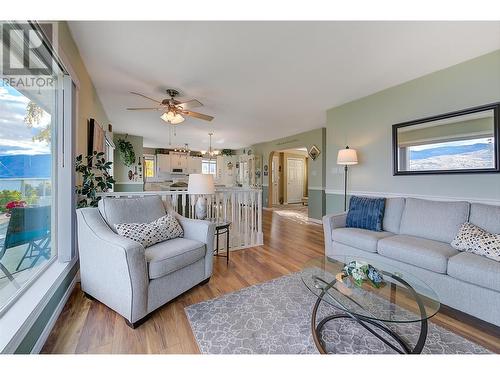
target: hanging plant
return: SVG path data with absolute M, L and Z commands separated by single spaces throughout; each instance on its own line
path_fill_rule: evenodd
M 81 174 L 82 178 L 82 184 L 76 186 L 76 193 L 78 196 L 77 208 L 88 207 L 97 207 L 98 202 L 101 198 L 97 193 L 109 191 L 115 181 L 109 173 L 111 169 L 112 162 L 106 162 L 103 152 L 99 152 L 94 151 L 92 155 L 89 155 L 84 158 L 80 155 L 76 157 L 75 169 L 77 173 Z
M 233 150 L 229 149 L 222 149 L 221 151 L 221 155 L 224 156 L 229 156 L 233 155 Z
M 134 150 L 132 144 L 124 139 L 118 139 L 117 144 L 118 149 L 120 157 L 124 164 L 128 167 L 135 163 L 136 159 Z

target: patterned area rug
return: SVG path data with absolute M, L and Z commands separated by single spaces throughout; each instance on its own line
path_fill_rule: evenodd
M 311 354 L 318 353 L 312 337 L 310 324 L 311 314 L 316 298 L 301 281 L 301 272 L 278 278 L 262 284 L 252 286 L 214 299 L 189 306 L 185 309 L 200 350 L 204 354 Z M 396 354 L 393 350 L 351 319 L 335 319 L 325 325 L 322 336 L 328 352 L 342 354 Z M 488 350 L 430 322 L 426 344 L 423 353 L 428 354 L 477 354 L 490 353 Z M 393 324 L 389 326 L 413 346 L 417 340 L 419 332 L 419 324 Z M 318 322 L 325 315 L 341 311 L 323 303 L 318 314 Z

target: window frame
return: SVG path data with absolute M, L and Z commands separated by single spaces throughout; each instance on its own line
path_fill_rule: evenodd
M 53 158 L 52 165 L 52 205 L 51 220 L 53 224 L 53 233 L 51 233 L 51 250 L 55 251 L 55 255 L 37 269 L 6 302 L 0 309 L 0 319 L 7 315 L 10 310 L 33 286 L 44 274 L 50 268 L 56 263 L 66 266 L 77 261 L 76 246 L 76 203 L 74 189 L 75 184 L 74 161 L 75 139 L 75 127 L 77 119 L 78 97 L 78 81 L 73 78 L 57 56 L 50 43 L 46 44 L 60 69 L 58 75 L 55 111 L 56 119 L 54 124 L 57 128 L 51 133 L 54 137 L 51 154 Z M 29 22 L 35 31 L 40 31 L 36 23 Z
M 217 174 L 217 160 L 215 159 L 202 159 L 202 173 L 205 174 L 211 174 L 215 177 Z M 204 168 L 204 164 L 208 164 L 208 173 L 205 173 L 203 172 Z M 211 171 L 213 165 L 214 169 L 213 174 Z
M 145 182 L 151 182 L 156 181 L 157 177 L 157 163 L 156 156 L 152 154 L 144 154 L 143 157 L 143 175 Z M 146 160 L 151 161 L 152 161 L 153 165 L 153 176 L 151 177 L 147 177 L 146 174 Z

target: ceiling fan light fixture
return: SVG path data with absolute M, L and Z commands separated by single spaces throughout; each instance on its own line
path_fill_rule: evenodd
M 178 113 L 177 114 L 172 111 L 167 111 L 169 112 L 164 113 L 159 117 L 166 122 L 171 124 L 174 125 L 182 123 L 185 120 L 183 116 Z
M 173 126 L 174 125 L 181 123 L 185 120 L 183 116 L 179 114 L 176 114 L 172 120 L 170 120 L 170 122 Z

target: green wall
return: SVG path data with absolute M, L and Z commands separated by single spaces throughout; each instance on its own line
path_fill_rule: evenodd
M 392 125 L 398 123 L 500 101 L 500 50 L 459 64 L 331 109 L 327 111 L 326 200 L 328 213 L 343 211 L 343 168 L 336 165 L 337 151 L 347 145 L 358 150 L 359 164 L 351 167 L 349 177 L 349 190 L 355 192 L 406 194 L 463 199 L 500 201 L 500 174 L 473 174 L 392 176 Z
M 129 181 L 128 174 L 129 170 L 135 171 L 135 167 L 138 167 L 139 158 L 140 156 L 142 168 L 144 163 L 143 156 L 143 136 L 137 136 L 114 133 L 113 136 L 113 140 L 116 146 L 118 139 L 125 139 L 131 143 L 134 149 L 136 159 L 136 163 L 130 166 L 126 166 L 123 162 L 119 154 L 117 146 L 114 152 L 113 175 L 116 182 L 114 187 L 114 191 L 119 192 L 130 192 L 143 191 L 143 177 L 137 181 Z
M 326 140 L 326 128 L 318 128 L 313 130 L 263 143 L 256 144 L 249 147 L 255 155 L 262 155 L 262 165 L 269 165 L 269 157 L 271 152 L 289 149 L 306 147 L 308 149 L 315 144 L 322 152 L 316 160 L 309 158 L 308 167 L 309 172 L 308 179 L 309 205 L 309 217 L 319 219 L 325 214 L 325 199 L 324 195 L 325 179 L 324 168 L 326 156 L 325 150 Z M 269 176 L 263 176 L 263 203 L 266 208 L 268 202 L 268 196 Z

